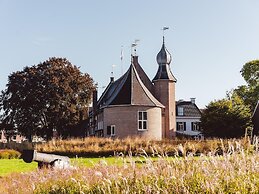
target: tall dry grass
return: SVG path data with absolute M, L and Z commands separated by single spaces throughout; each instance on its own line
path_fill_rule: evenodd
M 0 149 L 0 159 L 15 159 L 20 158 L 21 154 L 21 153 L 15 150 L 9 149 Z
M 108 138 L 101 138 L 93 137 L 89 138 L 81 139 L 59 140 L 53 140 L 46 143 L 41 144 L 37 144 L 35 147 L 38 151 L 66 155 L 73 157 L 78 156 L 85 157 L 108 156 L 121 154 L 126 154 L 129 152 L 133 153 L 133 155 L 137 155 L 144 150 L 147 154 L 151 156 L 155 154 L 166 154 L 170 156 L 179 155 L 185 155 L 190 153 L 194 153 L 195 155 L 206 154 L 213 152 L 219 155 L 231 148 L 230 148 L 229 144 L 234 144 L 239 143 L 245 150 L 253 149 L 253 146 L 248 139 L 242 139 L 222 140 L 218 139 L 204 140 L 170 140 L 156 141 L 148 140 L 141 138 L 112 139 Z
M 188 193 L 259 193 L 259 155 L 258 150 L 254 149 L 253 151 L 245 149 L 241 143 L 237 141 L 235 142 L 228 142 L 228 149 L 223 151 L 222 156 L 215 156 L 212 151 L 205 155 L 203 154 L 199 157 L 194 157 L 191 151 L 188 156 L 180 157 L 169 157 L 166 155 L 159 155 L 157 160 L 148 157 L 143 149 L 143 156 L 145 160 L 139 160 L 142 164 L 136 163 L 136 159 L 131 157 L 127 158 L 118 156 L 118 160 L 123 160 L 124 162 L 122 166 L 107 165 L 105 160 L 101 162 L 93 168 L 76 167 L 71 169 L 61 170 L 42 170 L 35 172 L 19 174 L 15 174 L 1 179 L 0 186 L 0 193 Z M 182 152 L 187 152 L 187 147 L 181 146 Z

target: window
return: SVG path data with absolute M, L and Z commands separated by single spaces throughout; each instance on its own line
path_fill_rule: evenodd
M 111 128 L 111 136 L 115 136 L 115 125 L 112 125 Z
M 177 131 L 186 131 L 186 123 L 184 122 L 177 122 Z
M 93 130 L 95 129 L 91 127 L 89 130 L 89 135 L 93 135 L 95 130 Z
M 184 115 L 184 111 L 183 107 L 178 107 L 178 116 L 183 116 Z
M 139 111 L 138 114 L 138 130 L 147 130 L 147 112 L 145 111 Z
M 200 129 L 200 122 L 192 122 L 192 131 L 199 131 Z
M 107 135 L 114 136 L 115 136 L 115 125 L 110 125 L 112 126 L 107 126 Z
M 97 128 L 98 130 L 103 129 L 103 121 L 99 121 L 97 125 Z

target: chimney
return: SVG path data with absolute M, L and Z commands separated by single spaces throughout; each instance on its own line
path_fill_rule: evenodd
M 110 82 L 114 82 L 114 77 L 110 77 Z
M 195 104 L 195 99 L 197 98 L 190 98 L 191 103 L 194 104 Z
M 93 93 L 93 98 L 92 96 L 93 100 L 93 111 L 95 112 L 97 108 L 97 95 L 98 97 L 97 93 L 98 95 L 97 90 L 94 90 Z

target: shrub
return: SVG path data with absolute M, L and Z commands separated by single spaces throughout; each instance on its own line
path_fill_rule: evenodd
M 7 149 L 2 149 L 4 150 L 0 150 L 0 159 L 15 159 L 20 158 L 21 154 L 21 153 L 15 150 Z

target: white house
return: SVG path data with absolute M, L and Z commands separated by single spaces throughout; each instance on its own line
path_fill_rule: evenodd
M 201 112 L 195 103 L 195 98 L 191 98 L 191 100 L 190 101 L 186 101 L 180 100 L 176 102 L 176 134 L 179 136 L 185 136 L 198 137 L 202 137 L 201 128 L 200 126 Z

